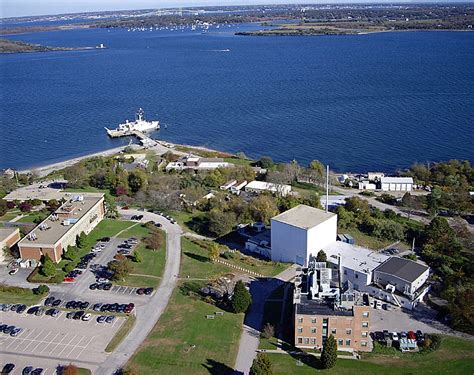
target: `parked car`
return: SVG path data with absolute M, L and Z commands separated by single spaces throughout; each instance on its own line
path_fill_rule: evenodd
M 396 332 L 392 332 L 391 334 L 391 338 L 393 341 L 397 341 L 399 340 L 398 333 Z
M 61 304 L 62 300 L 60 299 L 56 299 L 52 304 L 53 307 L 57 307 Z
M 144 290 L 145 295 L 150 295 L 152 294 L 154 289 L 150 287 L 151 288 L 145 288 L 145 292 Z
M 69 319 L 73 319 L 73 318 L 75 314 L 75 312 L 69 312 L 66 314 L 66 318 Z
M 15 269 L 11 269 L 9 272 L 9 275 L 14 275 L 18 272 L 19 268 L 13 268 Z
M 46 306 L 51 306 L 55 299 L 54 297 L 49 297 L 45 299 L 44 304 Z
M 97 303 L 93 305 L 92 310 L 95 311 L 100 311 L 100 309 L 102 305 L 101 303 Z
M 138 288 L 136 291 L 137 294 L 139 295 L 143 295 L 145 292 L 145 288 Z
M 17 308 L 16 312 L 19 314 L 23 313 L 27 308 L 27 306 L 23 304 L 22 304 Z
M 112 287 L 112 283 L 105 283 L 103 287 L 104 288 L 102 289 L 107 291 L 111 289 Z
M 32 366 L 29 366 L 25 367 L 22 371 L 22 375 L 31 375 L 32 370 L 33 372 L 33 368 Z
M 1 374 L 8 374 L 12 372 L 15 367 L 16 366 L 12 363 L 7 363 L 2 369 Z
M 100 316 L 97 318 L 97 322 L 99 323 L 103 323 L 105 322 L 107 317 L 105 316 Z
M 378 309 L 382 309 L 382 302 L 380 300 L 376 300 L 376 304 L 375 308 Z
M 43 368 L 38 368 L 34 369 L 31 373 L 31 375 L 41 375 L 43 372 L 44 371 Z
M 94 290 L 97 289 L 97 285 L 98 287 L 97 283 L 94 283 L 90 285 L 89 288 L 90 290 Z
M 10 336 L 15 337 L 22 333 L 24 331 L 23 328 L 16 328 L 11 331 Z
M 88 321 L 90 320 L 92 315 L 89 313 L 87 313 L 83 315 L 82 318 L 83 321 Z
M 416 340 L 417 339 L 416 335 L 414 331 L 409 331 L 407 335 L 408 339 L 412 340 Z
M 104 242 L 109 242 L 110 241 L 110 237 L 101 237 L 103 238 L 99 239 L 99 241 Z
M 390 335 L 388 330 L 383 330 L 383 336 L 384 340 L 386 340 L 390 339 Z
M 38 308 L 35 312 L 35 315 L 38 316 L 43 316 L 45 311 L 43 308 L 39 307 Z
M 401 331 L 403 332 L 400 332 L 400 336 L 401 338 L 406 339 L 407 337 L 407 333 L 405 331 Z
M 78 320 L 82 318 L 85 314 L 85 311 L 81 311 L 83 310 L 75 312 L 73 318 L 74 320 Z
M 382 308 L 387 311 L 391 311 L 392 308 L 390 304 L 386 303 L 382 305 Z
M 113 323 L 115 319 L 115 316 L 114 316 L 110 315 L 112 316 L 107 316 L 106 321 L 106 323 Z

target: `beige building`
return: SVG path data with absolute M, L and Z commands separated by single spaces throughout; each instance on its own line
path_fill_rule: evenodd
M 104 199 L 104 194 L 100 193 L 85 193 L 80 195 L 76 194 L 68 196 L 68 200 L 52 214 L 49 216 L 18 243 L 21 259 L 33 259 L 40 260 L 42 256 L 47 254 L 55 263 L 59 262 L 62 256 L 67 250 L 68 246 L 74 246 L 76 242 L 76 237 L 83 232 L 87 234 L 103 219 L 105 214 Z
M 299 348 L 310 349 L 321 349 L 329 336 L 333 335 L 336 340 L 339 351 L 372 351 L 372 345 L 370 334 L 370 306 L 365 306 L 361 294 L 353 290 L 350 283 L 346 283 L 344 288 L 339 288 L 339 278 L 338 271 L 326 268 L 326 263 L 320 263 L 312 262 L 306 271 L 296 277 L 294 293 L 294 345 Z
M 3 262 L 4 258 L 3 250 L 4 248 L 8 248 L 8 249 L 15 245 L 20 239 L 20 235 L 19 228 L 14 227 L 16 228 L 0 228 L 0 262 Z

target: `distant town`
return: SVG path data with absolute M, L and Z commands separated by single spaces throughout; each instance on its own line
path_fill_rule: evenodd
M 473 170 L 468 161 L 453 161 L 415 165 L 392 176 L 376 171 L 357 174 L 333 173 L 316 159 L 306 167 L 295 162 L 277 163 L 267 156 L 253 161 L 241 153 L 236 155 L 203 148 L 166 143 L 143 135 L 141 145 L 132 145 L 97 155 L 26 171 L 4 170 L 0 182 L 0 213 L 2 253 L 0 275 L 2 366 L 49 373 L 59 370 L 98 374 L 135 374 L 181 372 L 213 373 L 215 366 L 223 368 L 215 373 L 271 374 L 304 373 L 309 370 L 331 368 L 336 372 L 353 365 L 369 374 L 386 368 L 385 359 L 396 358 L 395 371 L 428 371 L 435 357 L 441 373 L 454 369 L 450 354 L 455 346 L 460 368 L 472 369 L 472 292 L 473 186 Z M 135 123 L 126 123 L 131 130 Z

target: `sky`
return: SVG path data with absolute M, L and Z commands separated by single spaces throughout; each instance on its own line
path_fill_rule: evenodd
M 0 0 L 0 18 L 40 15 L 44 15 L 85 12 L 115 10 L 157 8 L 220 5 L 236 5 L 292 3 L 294 4 L 299 3 L 347 3 L 364 2 L 393 3 L 393 1 L 388 0 L 318 0 L 314 1 L 308 0 L 209 0 L 62 0 Z M 443 2 L 454 2 L 460 0 L 446 0 Z M 416 2 L 409 0 L 405 2 Z M 468 3 L 474 0 L 467 0 Z

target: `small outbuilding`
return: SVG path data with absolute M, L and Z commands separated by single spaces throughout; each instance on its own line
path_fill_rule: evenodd
M 413 177 L 381 177 L 380 182 L 380 186 L 382 191 L 413 191 Z

